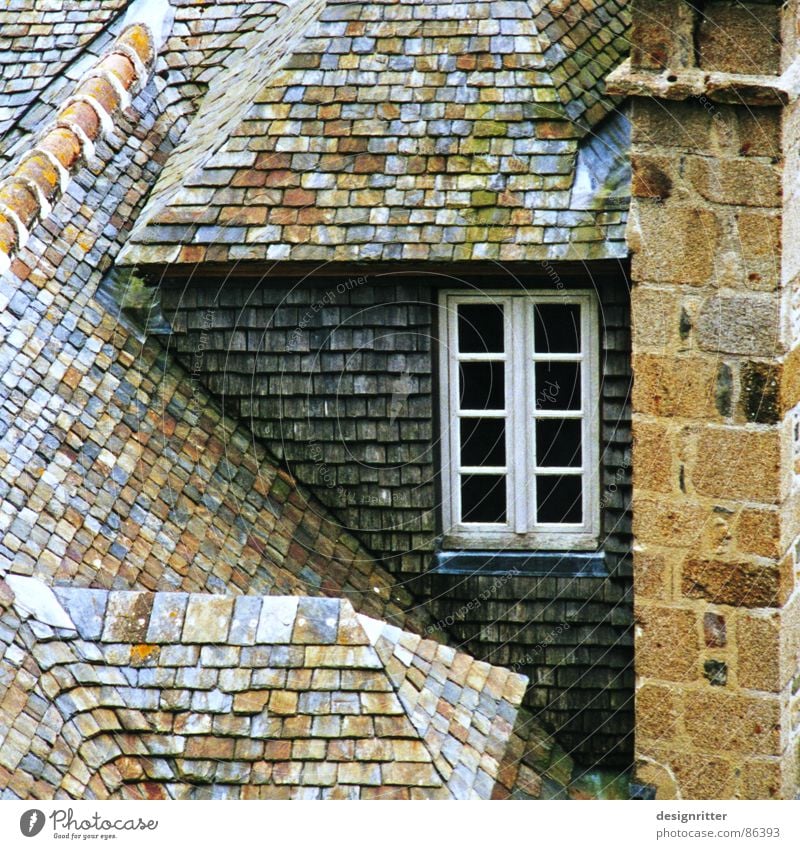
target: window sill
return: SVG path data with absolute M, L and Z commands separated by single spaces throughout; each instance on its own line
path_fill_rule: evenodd
M 540 577 L 608 577 L 609 573 L 606 565 L 604 552 L 593 552 L 589 553 L 569 551 L 557 552 L 527 551 L 523 552 L 495 551 L 441 551 L 434 555 L 433 572 L 441 574 L 466 574 L 499 575 L 517 571 L 523 576 Z
M 557 556 L 579 552 L 595 553 L 598 546 L 597 534 L 590 531 L 581 533 L 573 531 L 563 532 L 554 531 L 519 534 L 504 531 L 484 530 L 477 534 L 474 530 L 464 532 L 457 528 L 444 535 L 442 543 L 446 551 L 474 551 L 504 553 L 518 552 L 526 554 L 551 552 Z

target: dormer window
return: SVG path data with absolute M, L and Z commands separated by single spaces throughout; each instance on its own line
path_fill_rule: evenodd
M 488 291 L 480 293 L 447 290 L 440 301 L 443 523 L 446 546 L 471 548 L 584 549 L 596 547 L 599 528 L 598 433 L 598 356 L 596 300 L 592 292 Z

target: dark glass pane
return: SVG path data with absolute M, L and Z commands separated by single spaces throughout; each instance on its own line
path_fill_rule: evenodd
M 580 387 L 580 363 L 574 362 L 560 362 L 547 361 L 535 363 L 535 380 L 536 392 L 535 396 L 536 410 L 577 410 L 581 408 Z
M 461 432 L 461 466 L 505 466 L 506 462 L 505 443 L 505 419 L 495 419 L 461 418 L 460 422 Z
M 505 407 L 504 388 L 504 362 L 465 362 L 460 364 L 460 409 L 488 409 L 499 410 Z
M 578 475 L 563 476 L 539 476 L 536 481 L 537 491 L 537 521 L 541 523 L 582 523 L 582 478 Z
M 535 323 L 535 352 L 540 353 L 575 353 L 580 352 L 580 307 L 576 304 L 539 304 L 534 307 Z
M 469 475 L 461 477 L 462 522 L 473 522 L 506 523 L 506 479 L 504 475 Z
M 471 353 L 504 352 L 503 309 L 502 305 L 487 302 L 482 304 L 464 304 L 458 305 L 458 350 L 462 353 Z
M 576 419 L 548 419 L 536 420 L 536 461 L 539 466 L 577 467 L 581 466 L 581 421 Z

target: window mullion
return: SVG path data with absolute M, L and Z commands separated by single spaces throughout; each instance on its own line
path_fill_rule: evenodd
M 450 506 L 452 518 L 458 523 L 462 522 L 461 489 L 460 475 L 458 470 L 459 462 L 460 418 L 453 413 L 459 409 L 459 364 L 457 352 L 458 344 L 457 302 L 450 302 L 448 312 L 448 326 L 449 330 L 448 347 L 448 391 L 449 421 L 449 466 L 448 473 L 450 481 Z
M 513 394 L 508 403 L 508 426 L 512 437 L 509 441 L 509 450 L 512 454 L 508 461 L 512 476 L 514 513 L 513 526 L 514 533 L 523 534 L 530 530 L 527 490 L 529 478 L 528 464 L 519 460 L 528 457 L 527 445 L 528 417 L 528 395 L 526 391 L 528 342 L 528 323 L 525 298 L 515 297 L 510 299 L 512 308 L 510 312 L 510 364 L 511 374 L 508 383 Z
M 585 353 L 583 395 L 583 430 L 584 446 L 583 470 L 584 525 L 587 530 L 599 531 L 599 481 L 594 480 L 599 473 L 597 452 L 602 424 L 602 404 L 599 394 L 599 380 L 598 369 L 599 347 L 597 320 L 594 302 L 588 299 L 582 309 L 582 329 L 583 339 L 582 346 Z

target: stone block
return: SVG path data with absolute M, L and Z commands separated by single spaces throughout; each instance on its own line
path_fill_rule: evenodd
M 789 769 L 785 769 L 784 764 L 788 757 L 783 759 L 775 758 L 750 758 L 743 764 L 740 788 L 737 798 L 756 800 L 756 799 L 784 799 L 795 798 L 795 782 L 796 768 L 793 764 Z
M 709 611 L 703 615 L 703 627 L 705 644 L 707 648 L 722 648 L 726 646 L 727 642 L 727 626 L 725 617 L 723 615 Z
M 113 592 L 109 594 L 105 625 L 102 641 L 109 642 L 145 643 L 154 596 L 148 593 L 134 592 Z
M 746 421 L 761 424 L 777 424 L 781 417 L 781 368 L 776 364 L 751 361 L 747 361 L 740 366 L 739 413 Z
M 90 640 L 99 639 L 103 629 L 103 621 L 107 602 L 108 592 L 101 590 L 93 590 L 81 588 L 70 588 L 54 587 L 54 593 L 66 609 L 79 634 L 83 639 Z
M 299 599 L 295 597 L 267 597 L 263 601 L 256 637 L 258 643 L 287 644 L 292 642 L 292 632 L 294 628 Z
M 676 753 L 670 757 L 671 768 L 680 786 L 683 798 L 698 799 L 733 799 L 733 784 L 735 777 L 734 767 L 729 760 L 714 753 L 700 753 L 694 754 Z
M 633 472 L 635 485 L 638 491 L 646 491 L 671 492 L 678 475 L 673 473 L 674 450 L 671 435 L 664 424 L 638 421 L 634 425 Z
M 686 501 L 658 499 L 641 495 L 633 499 L 633 531 L 636 538 L 643 543 L 673 548 L 685 548 L 693 545 L 699 540 L 709 518 L 709 509 L 702 505 Z
M 688 477 L 698 493 L 719 499 L 777 503 L 783 496 L 780 435 L 776 429 L 756 431 L 744 428 L 724 428 L 711 426 L 700 431 L 697 437 L 696 458 Z
M 250 596 L 242 596 L 237 598 L 235 602 L 229 638 L 229 642 L 236 645 L 254 645 L 261 609 L 261 599 Z
M 708 209 L 692 207 L 676 206 L 668 202 L 666 204 L 640 203 L 634 205 L 629 222 L 628 239 L 633 254 L 632 275 L 637 280 L 658 283 L 701 285 L 713 279 L 715 258 L 718 252 L 721 227 L 716 215 Z
M 182 637 L 183 641 L 187 643 L 223 643 L 227 641 L 231 618 L 233 611 L 234 599 L 220 596 L 206 596 L 192 595 L 188 603 Z
M 260 713 L 264 709 L 268 702 L 270 697 L 270 690 L 253 690 L 244 692 L 236 693 L 233 698 L 233 712 L 239 714 L 251 714 Z
M 679 695 L 671 688 L 646 681 L 636 692 L 636 711 L 637 733 L 659 741 L 669 741 L 674 740 L 679 731 L 678 723 L 680 711 L 679 706 Z
M 298 693 L 292 691 L 278 690 L 272 690 L 269 700 L 269 712 L 275 715 L 293 715 L 297 713 L 298 707 Z
M 637 352 L 643 349 L 665 349 L 679 338 L 680 316 L 680 304 L 678 296 L 673 288 L 657 288 L 649 287 L 635 287 L 631 293 L 632 320 L 631 325 L 632 341 Z
M 674 681 L 694 681 L 699 677 L 700 637 L 698 615 L 694 610 L 671 607 L 663 607 L 649 604 L 640 606 L 636 612 L 637 623 L 636 658 L 638 675 L 643 678 L 656 678 Z
M 637 590 L 637 597 L 641 599 L 653 599 L 666 600 L 671 596 L 671 580 L 673 572 L 673 565 L 665 554 L 646 551 L 640 551 L 636 553 L 635 568 L 635 579 Z
M 782 687 L 780 663 L 781 616 L 777 613 L 758 613 L 742 612 L 736 618 L 737 656 L 737 678 L 739 686 L 748 689 L 775 692 L 779 692 Z
M 800 346 L 792 348 L 784 359 L 780 377 L 781 381 L 780 394 L 781 401 L 780 408 L 782 413 L 795 407 L 800 401 Z M 798 340 L 793 340 L 794 345 Z
M 780 268 L 782 252 L 781 235 L 781 216 L 777 214 L 751 211 L 744 211 L 736 215 L 736 227 L 734 238 L 740 252 L 740 263 L 738 271 L 740 278 L 739 284 L 746 288 L 767 291 L 775 290 L 780 285 Z
M 383 783 L 389 785 L 398 784 L 416 787 L 441 787 L 442 781 L 431 764 L 402 762 L 395 762 L 381 765 Z
M 721 295 L 708 298 L 700 307 L 695 326 L 695 337 L 700 348 L 716 354 L 723 353 L 762 357 L 775 357 L 781 353 L 783 346 L 781 342 L 779 304 L 775 298 L 763 294 L 743 295 Z
M 304 598 L 299 600 L 292 638 L 292 642 L 296 644 L 306 643 L 320 645 L 337 643 L 337 635 L 340 603 L 338 599 L 316 598 Z
M 379 764 L 375 763 L 359 763 L 343 763 L 339 765 L 338 772 L 338 779 L 340 784 L 377 785 L 381 785 L 381 768 Z
M 631 193 L 633 197 L 655 199 L 663 202 L 671 196 L 673 189 L 673 177 L 671 173 L 675 163 L 671 158 L 664 156 L 657 156 L 641 153 L 633 153 L 631 157 L 632 180 Z
M 690 157 L 686 163 L 685 169 L 686 176 L 698 193 L 709 202 L 746 207 L 780 207 L 782 195 L 781 169 L 775 165 L 742 158 L 733 159 L 702 157 Z
M 680 68 L 694 66 L 693 30 L 694 26 L 694 11 L 688 4 L 677 0 L 642 0 L 636 6 L 632 21 L 631 43 L 632 49 L 631 62 L 634 67 L 655 70 L 667 68 Z
M 689 557 L 684 565 L 681 577 L 681 592 L 688 598 L 701 598 L 716 604 L 726 604 L 743 607 L 777 607 L 785 603 L 790 587 L 786 566 L 742 560 Z
M 725 693 L 718 689 L 690 690 L 685 694 L 683 719 L 688 736 L 693 745 L 703 752 L 735 752 L 751 754 L 778 755 L 781 751 L 781 712 L 779 699 L 775 696 L 754 696 Z
M 728 73 L 777 75 L 781 73 L 780 62 L 781 51 L 780 8 L 778 4 L 750 2 L 738 2 L 734 3 L 712 0 L 703 6 L 703 12 L 698 21 L 696 36 L 699 65 L 704 71 L 716 71 Z
M 159 593 L 154 596 L 152 611 L 147 634 L 147 641 L 151 643 L 174 643 L 180 641 L 188 599 L 188 595 L 184 593 Z
M 740 512 L 733 528 L 734 541 L 737 549 L 743 553 L 768 558 L 777 559 L 781 553 L 781 524 L 779 511 L 772 509 L 743 507 Z
M 160 654 L 160 662 L 162 666 L 188 667 L 193 666 L 198 662 L 200 649 L 196 646 L 169 645 L 162 647 Z

